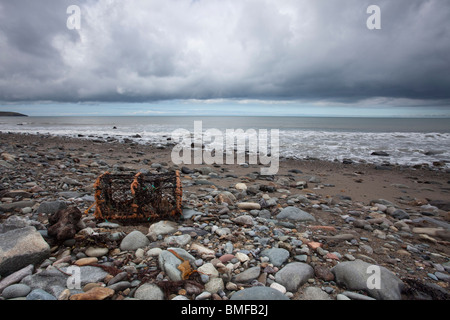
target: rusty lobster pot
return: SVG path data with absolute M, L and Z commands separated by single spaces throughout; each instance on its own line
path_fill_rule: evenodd
M 107 172 L 99 176 L 94 184 L 95 192 L 95 218 L 102 220 L 152 221 L 151 222 L 167 219 L 177 220 L 182 214 L 182 190 L 179 171 L 160 174 L 146 174 L 142 173 L 134 174 L 112 174 Z

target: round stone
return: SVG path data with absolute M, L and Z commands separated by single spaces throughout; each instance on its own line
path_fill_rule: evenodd
M 35 289 L 28 294 L 26 298 L 28 300 L 58 300 L 54 296 L 41 289 Z
M 14 284 L 7 287 L 3 290 L 2 295 L 5 299 L 10 299 L 20 297 L 25 297 L 31 292 L 31 288 L 27 285 L 23 284 Z
M 134 297 L 140 300 L 164 300 L 164 294 L 160 288 L 157 286 L 158 285 L 145 283 L 136 290 Z
M 108 248 L 92 247 L 90 247 L 86 249 L 85 254 L 89 257 L 100 257 L 106 255 L 108 252 L 109 251 Z
M 235 293 L 231 296 L 230 300 L 289 300 L 285 295 L 278 290 L 268 287 L 261 286 L 253 287 L 241 290 Z
M 150 242 L 148 238 L 142 233 L 140 231 L 134 230 L 136 231 L 133 231 L 125 237 L 122 241 L 120 245 L 120 249 L 123 251 L 134 251 L 140 248 L 146 247 Z
M 224 289 L 224 285 L 223 280 L 222 278 L 212 278 L 205 286 L 205 290 L 211 293 L 216 293 Z

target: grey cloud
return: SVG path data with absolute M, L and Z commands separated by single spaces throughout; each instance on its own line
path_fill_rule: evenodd
M 354 0 L 334 1 L 280 0 L 140 1 L 136 0 L 124 1 L 31 1 L 0 1 L 0 101 L 31 101 L 35 100 L 72 101 L 149 101 L 171 99 L 288 99 L 319 100 L 354 102 L 378 97 L 435 100 L 447 105 L 450 98 L 450 55 L 450 3 L 439 0 L 386 0 L 368 1 Z M 371 31 L 366 28 L 367 7 L 375 2 L 382 8 L 382 30 Z M 79 5 L 82 12 L 82 27 L 80 31 L 66 29 L 66 8 L 73 4 Z

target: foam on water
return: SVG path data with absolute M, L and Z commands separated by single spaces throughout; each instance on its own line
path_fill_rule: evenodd
M 393 164 L 410 165 L 427 163 L 431 165 L 436 161 L 450 161 L 450 129 L 445 132 L 437 132 L 425 131 L 421 132 L 395 131 L 372 132 L 359 129 L 345 130 L 344 126 L 337 128 L 330 126 L 326 129 L 314 128 L 306 128 L 300 124 L 296 126 L 290 123 L 286 124 L 286 119 L 278 126 L 276 120 L 270 123 L 262 121 L 270 136 L 270 128 L 279 128 L 280 136 L 280 156 L 299 159 L 310 158 L 341 161 L 345 159 L 378 164 L 385 162 Z M 130 119 L 130 117 L 98 117 L 86 118 L 54 117 L 50 118 L 42 117 L 24 118 L 0 118 L 0 132 L 35 133 L 74 137 L 82 136 L 88 139 L 106 139 L 110 137 L 120 140 L 127 138 L 143 144 L 174 144 L 170 139 L 173 131 L 181 127 L 193 131 L 193 119 L 150 119 Z M 208 118 L 208 120 L 219 127 L 225 134 L 225 128 L 233 128 L 233 121 L 229 119 L 225 120 Z M 371 155 L 376 151 L 383 151 L 390 155 L 385 157 Z M 250 123 L 244 130 L 251 127 L 258 131 L 258 122 Z M 239 124 L 245 123 L 240 119 Z
M 338 132 L 296 131 L 285 131 L 280 133 L 280 148 L 284 156 L 296 158 L 300 158 L 311 157 L 326 160 L 336 160 L 350 159 L 356 161 L 363 161 L 371 163 L 378 163 L 389 162 L 393 164 L 410 165 L 426 163 L 431 164 L 435 161 L 450 160 L 450 134 L 446 133 L 403 133 L 389 132 L 385 133 L 363 132 Z M 377 151 L 385 151 L 390 156 L 375 156 L 371 154 Z

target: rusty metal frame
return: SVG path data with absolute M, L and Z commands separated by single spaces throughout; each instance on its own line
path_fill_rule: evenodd
M 139 173 L 135 175 L 131 174 L 112 174 L 107 172 L 99 176 L 94 184 L 95 192 L 95 210 L 94 215 L 96 219 L 103 220 L 153 221 L 169 219 L 177 220 L 182 214 L 182 189 L 179 170 L 171 173 L 155 174 L 147 174 Z

